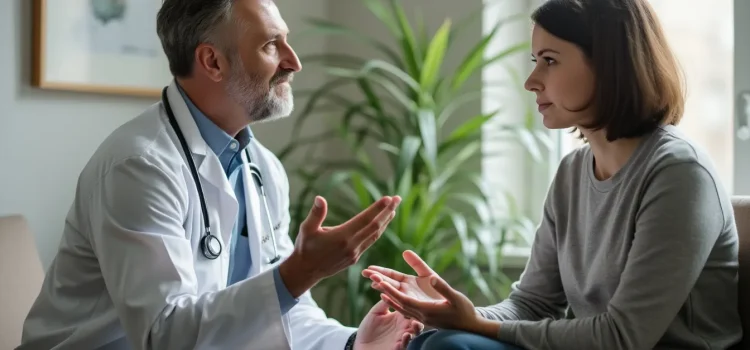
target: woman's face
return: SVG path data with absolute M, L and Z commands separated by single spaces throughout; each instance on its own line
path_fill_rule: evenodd
M 590 103 L 593 97 L 595 85 L 594 73 L 583 51 L 577 46 L 552 35 L 539 25 L 535 25 L 532 34 L 532 61 L 535 61 L 535 66 L 524 86 L 528 90 L 535 93 L 539 111 L 543 117 L 543 123 L 547 128 L 556 129 L 568 128 L 582 125 L 591 121 L 593 117 L 593 107 Z

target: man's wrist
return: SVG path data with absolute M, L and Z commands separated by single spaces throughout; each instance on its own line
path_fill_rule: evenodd
M 299 255 L 293 252 L 286 260 L 279 265 L 279 273 L 290 294 L 295 298 L 299 298 L 303 294 L 317 284 L 318 280 L 311 271 L 305 271 L 306 264 L 301 260 Z

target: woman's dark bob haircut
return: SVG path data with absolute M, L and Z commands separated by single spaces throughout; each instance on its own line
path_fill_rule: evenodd
M 670 48 L 654 11 L 646 0 L 548 0 L 531 15 L 532 21 L 554 36 L 577 45 L 587 56 L 595 74 L 595 94 L 592 101 L 595 114 L 594 120 L 588 125 L 580 126 L 592 130 L 605 129 L 608 141 L 642 136 L 660 126 L 668 124 L 677 125 L 683 115 L 685 96 L 682 73 Z

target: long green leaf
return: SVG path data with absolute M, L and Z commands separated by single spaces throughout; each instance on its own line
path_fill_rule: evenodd
M 363 0 L 364 5 L 368 8 L 371 13 L 382 22 L 391 33 L 392 35 L 397 36 L 400 34 L 400 29 L 396 21 L 391 12 L 383 5 L 382 1 L 378 0 Z
M 352 82 L 346 79 L 335 79 L 325 83 L 320 88 L 313 90 L 311 95 L 301 112 L 297 117 L 292 131 L 293 139 L 296 139 L 299 135 L 302 126 L 315 107 L 317 102 L 324 98 L 332 99 L 338 103 L 345 104 L 349 104 L 348 100 L 333 93 L 336 88 L 346 85 Z
M 409 191 L 412 183 L 413 165 L 414 159 L 418 151 L 422 141 L 418 138 L 413 136 L 408 136 L 403 139 L 400 154 L 393 180 L 396 185 L 395 191 L 404 198 Z
M 498 62 L 504 59 L 513 54 L 523 51 L 528 51 L 530 48 L 530 42 L 523 42 L 511 46 L 496 54 L 490 58 L 484 61 L 478 68 L 483 68 Z
M 446 142 L 462 139 L 474 134 L 480 132 L 482 127 L 489 121 L 495 117 L 500 110 L 497 110 L 486 114 L 482 114 L 471 118 L 462 124 L 453 131 L 448 137 Z
M 418 47 L 419 52 L 427 52 L 428 47 L 430 40 L 427 31 L 426 25 L 423 16 L 423 12 L 416 12 L 416 19 L 417 35 L 416 39 Z
M 421 144 L 421 140 L 414 136 L 408 136 L 403 139 L 400 151 L 400 155 L 398 165 L 396 169 L 395 178 L 398 179 L 403 178 L 407 170 L 411 168 L 415 157 L 418 151 Z
M 421 243 L 429 233 L 434 231 L 445 213 L 444 209 L 449 198 L 449 192 L 444 192 L 435 202 L 430 205 L 425 205 L 425 214 L 420 216 L 422 219 L 419 223 L 414 240 Z
M 436 32 L 428 47 L 421 72 L 420 81 L 421 89 L 424 91 L 428 91 L 432 90 L 439 76 L 447 47 L 448 38 L 450 31 L 451 22 L 447 19 Z
M 451 89 L 455 91 L 459 90 L 467 79 L 474 73 L 481 64 L 484 58 L 486 49 L 490 42 L 492 41 L 504 22 L 499 21 L 487 35 L 483 37 L 481 41 L 473 48 L 456 70 L 453 76 Z
M 359 311 L 361 309 L 361 302 L 359 301 L 360 291 L 360 287 L 362 279 L 360 275 L 361 267 L 359 264 L 356 264 L 347 269 L 347 296 L 349 303 L 348 307 L 350 312 L 350 320 L 354 321 L 360 318 Z
M 448 119 L 462 106 L 468 103 L 473 102 L 479 100 L 484 96 L 483 91 L 478 91 L 468 92 L 451 99 L 451 102 L 447 103 L 442 109 L 438 117 L 437 122 L 439 127 L 442 128 L 445 124 Z
M 370 60 L 362 67 L 361 72 L 363 74 L 368 74 L 372 71 L 379 70 L 389 73 L 398 78 L 410 87 L 415 91 L 420 91 L 420 85 L 418 81 L 412 76 L 398 67 L 385 61 L 377 59 Z
M 378 50 L 385 55 L 395 64 L 400 65 L 402 61 L 398 54 L 386 45 L 379 41 L 352 29 L 333 22 L 321 19 L 308 19 L 307 21 L 310 25 L 310 30 L 306 31 L 307 34 L 320 33 L 331 35 L 341 35 L 350 37 L 360 42 L 363 42 Z
M 397 101 L 398 101 L 403 108 L 410 113 L 414 113 L 419 108 L 414 101 L 408 97 L 406 95 L 403 91 L 389 80 L 381 77 L 375 76 L 370 76 L 366 78 L 369 81 L 377 83 L 381 87 L 393 97 Z
M 360 88 L 363 93 L 366 97 L 369 105 L 375 110 L 378 116 L 376 121 L 380 126 L 385 138 L 389 138 L 390 132 L 386 125 L 386 120 L 389 118 L 386 118 L 384 110 L 380 100 L 373 90 L 368 80 L 362 77 L 357 80 Z
M 438 139 L 436 123 L 434 112 L 428 109 L 421 109 L 417 115 L 418 119 L 419 131 L 421 134 L 422 144 L 424 148 L 424 155 L 423 157 L 430 173 L 434 174 L 437 166 L 437 147 Z
M 443 170 L 430 185 L 430 191 L 433 192 L 437 191 L 440 187 L 444 186 L 458 170 L 462 167 L 463 163 L 473 156 L 474 156 L 479 152 L 481 145 L 479 142 L 474 142 L 465 146 L 456 156 L 452 157 L 450 162 L 447 163 Z
M 420 68 L 419 64 L 422 60 L 421 54 L 418 51 L 418 47 L 412 28 L 402 7 L 397 0 L 391 0 L 391 5 L 396 17 L 400 32 L 400 45 L 401 43 L 403 57 L 407 71 L 412 77 L 418 77 L 420 74 Z

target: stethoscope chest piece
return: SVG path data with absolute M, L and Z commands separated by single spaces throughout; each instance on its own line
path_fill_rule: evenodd
M 206 258 L 213 260 L 219 257 L 222 251 L 222 247 L 221 243 L 217 237 L 213 235 L 204 235 L 201 239 L 200 243 L 203 254 Z

